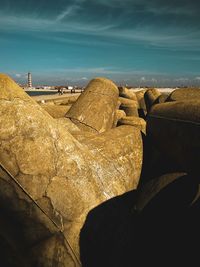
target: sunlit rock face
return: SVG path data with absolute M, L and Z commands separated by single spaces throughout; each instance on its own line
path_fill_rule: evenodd
M 65 105 L 43 104 L 40 106 L 46 111 L 54 118 L 61 118 L 65 117 L 66 113 L 67 113 L 71 106 Z
M 82 129 L 87 131 L 91 131 L 99 133 L 103 132 L 112 128 L 115 114 L 115 110 L 117 109 L 119 92 L 115 84 L 111 81 L 107 79 L 103 78 L 96 78 L 90 82 L 85 90 L 78 99 L 65 116 L 69 118 Z
M 136 127 L 137 128 L 144 134 L 146 134 L 146 121 L 140 116 L 141 114 L 141 109 L 142 111 L 142 115 L 145 112 L 141 106 L 136 94 L 136 93 L 130 90 L 125 87 L 119 87 L 119 109 L 116 113 L 117 126 L 123 125 L 127 125 Z
M 55 119 L 33 100 L 15 83 L 8 76 L 0 74 L 0 161 L 2 169 L 0 177 L 1 188 L 0 196 L 3 201 L 5 209 L 12 211 L 16 220 L 23 223 L 20 231 L 31 259 L 32 266 L 51 267 L 53 263 L 57 266 L 79 266 L 79 233 L 88 212 L 101 203 L 113 197 L 137 187 L 140 175 L 142 163 L 142 140 L 140 130 L 132 126 L 122 126 L 112 129 L 118 100 L 118 89 L 111 81 L 99 79 L 93 80 L 88 86 L 85 92 L 69 111 L 70 119 L 79 126 L 83 124 L 95 130 L 87 134 L 67 119 Z M 9 171 L 10 177 L 6 176 Z M 77 108 L 80 103 L 80 110 Z
M 184 101 L 193 100 L 191 99 L 195 100 L 200 99 L 200 92 L 199 88 L 183 88 L 181 89 L 177 89 L 172 92 L 169 96 L 167 100 L 168 101 Z

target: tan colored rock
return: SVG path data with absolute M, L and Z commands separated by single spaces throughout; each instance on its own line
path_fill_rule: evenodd
M 120 97 L 119 100 L 121 102 L 120 109 L 122 109 L 126 114 L 126 116 L 134 116 L 138 117 L 138 102 L 134 100 L 124 98 Z
M 116 180 L 117 172 L 121 174 L 121 185 L 126 186 L 127 190 L 131 187 L 136 188 L 139 181 L 140 174 L 141 170 L 140 167 L 142 163 L 142 156 L 143 158 L 142 148 L 143 144 L 142 143 L 140 131 L 135 127 L 128 125 L 120 126 L 104 133 L 96 135 L 91 136 L 91 137 L 83 141 L 92 152 L 97 160 L 99 158 L 98 163 L 106 158 L 107 164 L 106 170 L 110 173 L 114 173 L 113 178 L 109 178 L 112 186 L 112 191 L 115 187 L 120 182 Z M 134 167 L 129 164 L 134 160 Z M 109 183 L 106 187 L 104 188 L 109 188 Z M 125 177 L 133 177 L 129 179 Z M 109 152 L 112 151 L 112 153 Z M 106 166 L 106 164 L 103 165 Z
M 46 104 L 42 104 L 41 107 L 46 111 L 54 118 L 64 118 L 66 114 L 71 107 L 71 105 L 56 105 Z
M 76 94 L 76 95 L 69 96 L 60 98 L 61 99 L 54 99 L 54 104 L 59 105 L 68 105 L 66 106 L 74 104 L 77 100 L 79 98 L 80 94 Z
M 134 92 L 130 91 L 128 88 L 124 87 L 120 87 L 118 88 L 119 90 L 119 96 L 124 98 L 131 99 L 137 101 L 137 98 Z
M 141 90 L 140 90 L 136 92 L 135 93 L 135 94 L 137 98 L 139 107 L 139 111 L 140 117 L 143 117 L 143 119 L 146 115 L 147 111 L 145 102 L 144 97 L 144 95 L 146 91 L 145 89 Z
M 113 128 L 117 126 L 118 121 L 122 118 L 126 116 L 126 115 L 125 111 L 121 110 L 116 110 L 115 115 L 114 121 L 113 124 Z
M 119 95 L 118 89 L 114 83 L 107 79 L 103 78 L 96 78 L 91 81 L 75 103 L 68 112 L 66 116 L 69 118 L 82 129 L 88 131 L 99 132 L 99 133 L 103 132 L 112 128 L 116 109 L 117 109 L 118 99 L 118 93 Z
M 169 96 L 169 94 L 167 93 L 161 93 L 161 94 L 158 99 L 158 102 L 161 103 L 165 103 L 167 100 Z
M 81 143 L 75 138 L 77 133 L 80 137 L 80 131 L 67 119 L 54 119 L 39 105 L 27 95 L 8 76 L 0 75 L 0 163 L 13 177 L 9 178 L 4 174 L 0 174 L 0 196 L 4 203 L 9 203 L 9 209 L 22 226 L 18 230 L 25 237 L 26 250 L 32 252 L 32 259 L 34 266 L 49 267 L 54 264 L 65 267 L 79 266 L 79 251 L 79 233 L 87 214 L 90 210 L 106 200 L 123 193 L 136 187 L 139 180 L 142 163 L 142 141 L 140 131 L 134 127 L 119 127 L 101 134 L 84 136 Z M 113 116 L 118 98 L 118 91 L 111 81 L 99 79 L 91 81 L 85 94 L 92 95 L 91 99 L 98 97 L 99 101 L 99 108 L 104 107 L 106 111 L 98 112 L 101 119 L 105 116 L 105 120 L 101 120 L 95 124 L 94 118 L 99 118 L 95 112 L 91 121 L 86 115 L 93 111 L 93 102 L 85 114 L 85 121 L 92 122 L 91 126 L 96 128 L 95 132 L 111 129 L 113 122 Z M 101 96 L 105 101 L 101 101 L 97 92 L 101 91 L 101 85 L 107 94 Z M 90 93 L 90 86 L 98 87 L 96 93 Z M 80 106 L 85 107 L 84 100 Z M 71 109 L 76 111 L 77 105 L 75 102 L 75 108 Z M 89 99 L 84 99 L 88 105 Z M 112 107 L 107 106 L 110 102 Z
M 120 105 L 121 106 L 129 106 L 133 105 L 137 107 L 138 109 L 139 105 L 137 100 L 135 100 L 129 99 L 121 97 L 119 97 Z
M 145 135 L 146 133 L 146 122 L 143 118 L 132 116 L 122 117 L 118 122 L 118 125 L 130 125 L 135 127 L 142 131 Z
M 154 89 L 149 89 L 145 92 L 144 97 L 145 102 L 147 110 L 147 114 L 149 112 L 152 106 L 158 103 L 159 103 L 159 98 L 161 95 L 161 94 L 158 90 L 153 88 Z
M 183 101 L 192 100 L 196 100 L 200 99 L 200 89 L 198 88 L 179 88 L 181 89 L 177 89 L 172 92 L 169 96 L 167 100 L 168 101 Z

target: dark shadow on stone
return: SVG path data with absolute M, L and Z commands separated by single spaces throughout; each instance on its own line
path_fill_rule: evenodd
M 139 118 L 140 117 L 144 119 L 146 119 L 146 115 L 144 110 L 141 108 L 139 108 L 138 111 Z
M 27 256 L 28 252 L 26 244 L 21 233 L 21 228 L 22 226 L 13 218 L 12 214 L 10 214 L 6 211 L 2 205 L 0 205 L 1 212 L 0 221 L 0 266 L 5 267 L 30 267 L 29 261 Z
M 160 151 L 153 143 L 151 139 L 148 135 L 144 135 L 142 132 L 143 148 L 143 162 L 142 166 L 141 177 L 139 182 L 139 186 L 143 184 L 156 177 L 158 177 L 162 175 L 167 173 L 178 172 L 182 172 L 181 167 L 173 162 L 168 156 L 160 152 Z
M 191 204 L 197 194 L 198 188 L 198 184 L 190 177 L 186 175 L 180 177 L 158 193 L 143 209 L 142 211 L 138 211 L 135 205 L 138 192 L 135 190 L 114 198 L 100 205 L 89 212 L 80 235 L 80 244 L 81 260 L 84 267 L 120 267 L 143 266 L 174 266 L 175 262 L 179 266 L 193 266 L 199 255 L 197 242 L 199 235 L 199 217 L 200 205 L 198 200 L 193 204 Z

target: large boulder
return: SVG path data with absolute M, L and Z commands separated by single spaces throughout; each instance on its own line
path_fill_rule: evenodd
M 3 201 L 4 206 L 21 226 L 19 231 L 25 239 L 26 250 L 32 255 L 30 259 L 33 266 L 49 267 L 53 265 L 66 267 L 79 266 L 79 233 L 87 214 L 92 208 L 109 199 L 137 187 L 142 164 L 142 140 L 140 131 L 136 127 L 126 126 L 119 127 L 96 136 L 91 133 L 78 141 L 76 134 L 81 135 L 81 131 L 74 126 L 70 134 L 70 122 L 66 119 L 54 119 L 39 105 L 34 101 L 15 83 L 6 75 L 0 74 L 0 162 L 2 170 L 0 177 L 1 188 L 0 196 Z M 102 132 L 112 127 L 115 108 L 118 100 L 118 91 L 114 84 L 106 80 L 97 79 L 92 81 L 85 93 L 80 100 L 80 109 L 79 111 L 77 102 L 69 114 L 75 114 L 72 120 L 80 119 L 80 124 L 85 123 L 91 127 L 97 132 Z M 99 104 L 98 109 L 94 105 L 94 98 Z M 80 110 L 83 111 L 83 121 L 81 117 Z M 90 91 L 91 85 L 95 92 Z M 88 105 L 85 113 L 83 108 Z M 26 225 L 31 227 L 22 227 Z M 36 229 L 39 224 L 39 230 Z
M 114 120 L 115 114 L 118 104 L 118 100 L 119 92 L 117 86 L 111 81 L 107 79 L 103 78 L 96 78 L 91 81 L 75 103 L 70 109 L 65 117 L 69 118 L 82 129 L 88 131 L 92 131 L 98 133 L 103 132 L 112 128 Z
M 200 123 L 200 100 L 189 100 L 187 101 L 180 101 L 168 102 L 161 104 L 154 105 L 151 110 L 147 118 L 147 133 L 153 144 L 159 148 L 162 153 L 168 155 L 177 165 L 177 169 L 185 171 L 191 173 L 198 173 L 199 169 L 200 157 L 200 135 L 199 131 Z
M 181 89 L 177 89 L 172 92 L 167 99 L 167 101 L 182 101 L 193 100 L 191 99 L 195 100 L 200 99 L 200 89 L 198 88 L 179 88 Z

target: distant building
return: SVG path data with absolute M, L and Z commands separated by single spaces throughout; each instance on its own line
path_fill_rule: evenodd
M 30 72 L 28 74 L 28 87 L 31 88 L 32 86 L 32 76 Z

